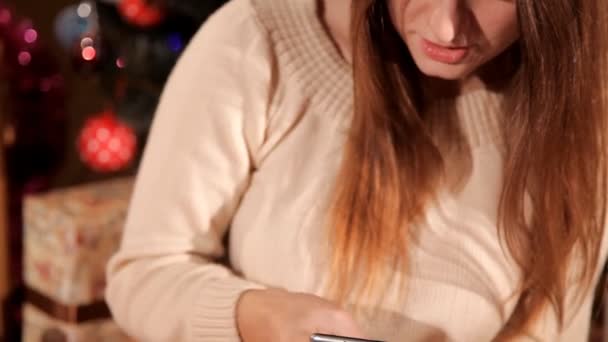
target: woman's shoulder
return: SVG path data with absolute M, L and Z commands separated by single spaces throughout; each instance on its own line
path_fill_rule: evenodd
M 311 11 L 316 7 L 317 0 L 230 0 L 214 13 L 207 21 L 203 27 L 214 26 L 223 26 L 225 31 L 234 32 L 239 31 L 243 34 L 253 31 L 267 34 L 273 41 L 288 37 L 293 39 L 293 35 L 302 34 L 306 34 L 306 28 L 302 24 L 310 18 Z
M 348 64 L 341 55 L 327 29 L 322 16 L 324 2 L 319 0 L 232 0 L 236 1 L 248 1 L 251 5 L 260 24 L 267 33 L 280 70 L 285 78 L 295 80 L 303 87 L 302 91 L 308 95 L 327 92 L 334 88 L 349 87 L 351 75 Z
M 264 29 L 260 24 L 257 13 L 252 0 L 230 0 L 209 17 L 197 34 L 216 38 L 212 40 L 225 41 L 223 42 L 231 41 L 240 37 L 241 43 L 250 42 L 252 37 L 264 34 Z M 242 47 L 248 44 L 241 44 Z
M 318 44 L 319 38 L 323 39 L 317 12 L 317 0 L 230 0 L 210 17 L 203 26 L 200 35 L 212 36 L 211 40 L 223 45 L 229 44 L 240 50 L 248 50 L 251 45 L 262 40 L 271 53 L 278 58 L 277 62 L 287 64 L 300 64 L 300 60 L 306 61 L 306 54 L 317 55 L 323 47 Z
M 314 104 L 321 104 L 348 101 L 352 82 L 351 70 L 337 49 L 325 28 L 319 11 L 323 3 L 318 0 L 230 0 L 207 21 L 205 31 L 213 35 L 217 46 L 230 47 L 231 55 L 244 54 L 248 67 L 270 69 L 273 93 L 283 94 L 270 100 L 273 109 L 280 105 L 274 102 L 286 100 L 299 103 L 315 98 Z M 200 49 L 208 49 L 208 45 L 199 44 Z

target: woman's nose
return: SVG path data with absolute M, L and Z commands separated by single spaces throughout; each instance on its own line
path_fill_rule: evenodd
M 460 0 L 430 0 L 436 2 L 430 19 L 431 28 L 434 32 L 435 38 L 439 40 L 437 43 L 452 45 L 458 44 L 458 39 L 462 32 L 463 20 L 464 13 L 463 2 Z

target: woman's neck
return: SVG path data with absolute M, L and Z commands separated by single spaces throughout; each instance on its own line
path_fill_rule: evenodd
M 511 82 L 514 78 L 517 72 L 519 66 L 517 45 L 513 45 L 502 53 L 483 65 L 479 67 L 473 75 L 461 81 L 460 82 L 460 90 L 462 94 L 484 88 L 490 89 L 495 92 L 503 92 L 508 89 Z

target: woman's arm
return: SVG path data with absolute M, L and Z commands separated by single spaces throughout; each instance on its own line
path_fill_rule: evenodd
M 234 313 L 237 300 L 244 291 L 261 286 L 239 277 L 216 261 L 225 255 L 222 243 L 228 225 L 248 184 L 256 153 L 264 141 L 266 125 L 266 107 L 271 89 L 271 62 L 270 49 L 264 33 L 255 20 L 249 1 L 230 2 L 210 18 L 193 40 L 178 63 L 169 80 L 157 111 L 137 180 L 120 251 L 112 258 L 107 271 L 108 281 L 107 298 L 115 319 L 132 336 L 143 341 L 232 341 L 238 339 Z

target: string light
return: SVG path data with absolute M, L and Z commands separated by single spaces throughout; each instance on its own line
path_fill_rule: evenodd
M 82 55 L 83 59 L 87 61 L 91 61 L 94 60 L 97 55 L 97 53 L 94 47 L 90 46 L 86 47 L 82 50 Z
M 92 38 L 88 37 L 86 37 L 81 40 L 81 44 L 80 45 L 82 49 L 93 46 L 94 42 Z
M 29 29 L 27 29 L 24 33 L 24 39 L 27 43 L 31 44 L 35 43 L 38 37 L 38 34 L 36 30 L 31 28 Z
M 125 60 L 123 59 L 125 58 L 120 57 L 116 59 L 116 66 L 121 69 L 125 68 L 126 64 Z
M 31 63 L 32 58 L 31 54 L 29 52 L 25 51 L 21 51 L 18 55 L 18 63 L 22 66 L 26 66 Z
M 183 41 L 180 35 L 176 33 L 172 33 L 174 34 L 169 35 L 168 39 L 167 39 L 170 50 L 174 52 L 179 52 L 183 49 L 184 45 Z
M 79 5 L 77 9 L 77 13 L 79 17 L 84 19 L 88 18 L 91 15 L 92 11 L 92 7 L 90 3 L 84 2 Z

